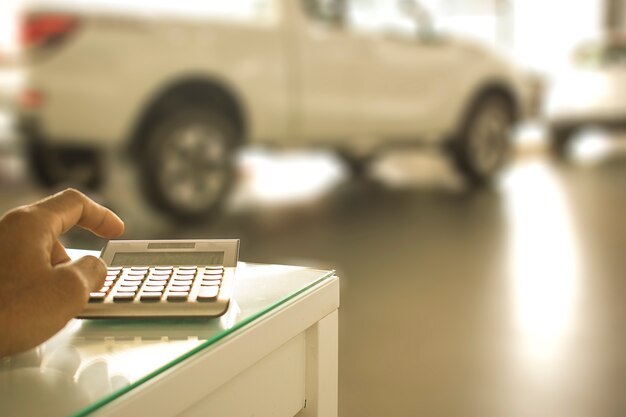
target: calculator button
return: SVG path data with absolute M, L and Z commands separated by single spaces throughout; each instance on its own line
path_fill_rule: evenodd
M 206 266 L 205 269 L 208 270 L 222 270 L 225 268 L 222 266 Z
M 204 275 L 202 278 L 203 281 L 213 281 L 211 280 L 221 281 L 222 279 L 222 275 Z
M 149 275 L 147 279 L 149 281 L 161 281 L 159 282 L 167 281 L 169 278 L 169 276 L 150 275 Z
M 122 267 L 108 267 L 107 270 L 109 272 L 120 272 L 122 269 Z
M 181 270 L 192 271 L 196 271 L 197 269 L 197 267 L 195 266 L 179 266 L 178 269 Z
M 106 294 L 105 292 L 91 292 L 90 295 L 89 302 L 101 302 L 105 300 Z
M 167 296 L 167 300 L 170 301 L 186 301 L 188 298 L 189 293 L 187 292 L 170 292 Z
M 143 288 L 144 291 L 149 292 L 154 292 L 163 291 L 165 287 L 164 285 L 156 285 L 146 284 Z
M 119 275 L 120 271 L 109 271 L 111 270 L 107 271 L 106 276 L 109 277 L 117 277 L 115 276 Z
M 152 271 L 150 272 L 150 276 L 167 276 L 171 275 L 172 271 L 170 270 L 168 271 Z
M 163 287 L 167 285 L 167 282 L 161 281 L 145 281 L 147 282 L 143 285 L 150 287 Z
M 162 298 L 162 293 L 158 292 L 145 292 L 140 295 L 140 300 L 143 301 L 158 301 Z
M 167 282 L 146 282 L 143 288 L 147 291 L 161 291 L 167 286 Z
M 153 268 L 156 271 L 171 271 L 173 270 L 173 266 L 157 266 Z
M 118 293 L 121 292 L 125 293 L 128 292 L 135 292 L 138 290 L 139 286 L 135 285 L 136 286 L 122 286 L 118 288 Z
M 144 278 L 144 276 L 125 276 L 122 278 L 122 282 L 131 282 L 129 281 L 137 282 L 142 281 Z
M 178 270 L 176 273 L 177 276 L 195 276 L 197 272 L 196 270 Z
M 218 285 L 221 283 L 221 279 L 217 278 L 213 279 L 212 277 L 211 279 L 203 278 L 201 282 L 203 286 L 204 285 Z
M 116 296 L 118 294 L 131 294 L 133 295 L 137 293 L 137 290 L 129 289 L 120 289 L 115 292 Z
M 223 275 L 223 271 L 221 270 L 205 270 L 204 274 L 205 278 L 207 276 L 221 276 Z
M 218 295 L 219 291 L 218 287 L 202 287 L 199 292 L 197 296 L 197 300 L 200 301 L 211 301 L 215 299 L 216 299 L 217 295 Z
M 219 284 L 205 284 L 203 283 L 200 288 L 203 290 L 206 289 L 214 288 L 219 289 Z
M 172 283 L 174 285 L 192 285 L 193 281 L 194 280 L 188 279 L 173 278 Z
M 219 290 L 219 285 L 212 285 L 202 284 L 200 288 L 200 290 L 204 290 L 215 289 Z
M 134 267 L 130 267 L 130 271 L 140 271 L 138 272 L 144 271 L 148 271 L 149 269 L 149 267 L 147 266 L 132 266 Z
M 147 270 L 145 271 L 132 271 L 125 273 L 125 276 L 130 276 L 135 277 L 140 276 L 142 277 L 146 275 L 147 274 Z
M 119 293 L 119 292 L 113 296 L 113 301 L 116 302 L 132 302 L 135 297 L 135 293 Z
M 170 291 L 177 292 L 187 292 L 189 291 L 191 287 L 188 285 L 178 286 L 180 285 L 173 285 L 170 287 Z

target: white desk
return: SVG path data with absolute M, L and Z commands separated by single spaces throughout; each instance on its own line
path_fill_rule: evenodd
M 240 263 L 233 301 L 226 315 L 218 319 L 209 319 L 110 321 L 74 320 L 61 332 L 36 350 L 0 361 L 0 415 L 5 416 L 186 416 L 302 416 L 333 417 L 337 415 L 337 323 L 339 300 L 339 280 L 332 272 L 297 267 Z

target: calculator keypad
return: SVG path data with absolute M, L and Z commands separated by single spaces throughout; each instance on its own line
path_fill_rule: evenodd
M 109 267 L 104 284 L 98 291 L 90 293 L 89 303 L 102 303 L 108 299 L 115 303 L 128 303 L 137 302 L 142 303 L 167 302 L 172 303 L 179 302 L 211 302 L 217 299 L 224 274 L 224 266 L 159 266 L 155 267 L 143 266 L 134 266 L 130 267 Z

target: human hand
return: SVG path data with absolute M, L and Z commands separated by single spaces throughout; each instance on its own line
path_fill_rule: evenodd
M 106 273 L 106 265 L 97 257 L 87 256 L 72 262 L 58 238 L 77 224 L 103 238 L 111 238 L 121 235 L 124 230 L 124 224 L 114 213 L 75 190 L 69 189 L 30 205 L 19 207 L 6 213 L 0 220 L 0 357 L 33 348 L 61 330 L 69 320 L 81 312 L 89 298 L 89 294 L 102 286 Z

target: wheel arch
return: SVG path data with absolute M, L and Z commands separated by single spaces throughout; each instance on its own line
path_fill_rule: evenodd
M 141 154 L 142 144 L 146 139 L 151 122 L 162 114 L 181 106 L 190 104 L 209 104 L 217 107 L 224 111 L 234 121 L 240 146 L 245 142 L 248 134 L 249 124 L 247 113 L 241 97 L 229 83 L 219 78 L 200 74 L 189 74 L 166 83 L 154 94 L 147 100 L 131 131 L 129 143 L 131 155 L 136 156 Z
M 464 109 L 461 114 L 463 115 L 456 130 L 457 134 L 462 134 L 463 130 L 470 119 L 482 101 L 491 96 L 498 96 L 503 98 L 509 106 L 514 124 L 521 119 L 521 112 L 520 103 L 514 89 L 510 84 L 503 80 L 496 79 L 487 82 L 478 87 L 467 102 Z

